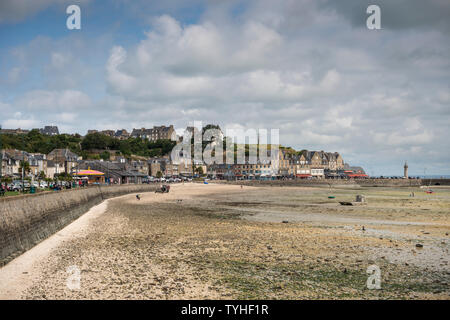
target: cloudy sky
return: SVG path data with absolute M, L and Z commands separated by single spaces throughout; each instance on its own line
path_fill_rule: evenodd
M 99 1 L 89 0 L 1 0 L 0 5 L 0 124 L 5 128 L 32 128 L 55 124 L 64 132 L 85 134 L 88 129 L 127 129 L 172 123 L 177 128 L 183 128 L 193 120 L 220 124 L 222 128 L 280 128 L 280 143 L 299 149 L 339 151 L 347 162 L 364 166 L 369 174 L 401 175 L 404 161 L 408 160 L 411 174 L 446 174 L 450 174 L 450 2 L 446 0 L 379 0 L 375 1 L 291 0 L 168 0 L 164 1 L 124 0 Z M 81 30 L 68 30 L 66 9 L 71 3 L 81 6 Z M 367 8 L 372 3 L 381 7 L 381 31 L 366 28 Z

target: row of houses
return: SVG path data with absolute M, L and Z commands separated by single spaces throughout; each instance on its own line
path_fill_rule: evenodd
M 126 129 L 120 129 L 115 131 L 113 130 L 104 130 L 100 131 L 96 130 L 88 130 L 88 134 L 100 133 L 110 137 L 116 138 L 120 140 L 124 140 L 131 137 L 136 138 L 140 138 L 145 139 L 151 141 L 156 141 L 162 139 L 171 139 L 176 136 L 175 130 L 173 125 L 167 126 L 164 125 L 160 126 L 155 126 L 149 129 L 143 128 L 138 129 L 134 128 L 130 134 Z
M 11 176 L 9 177 L 21 176 L 22 172 L 21 165 L 22 162 L 29 164 L 28 172 L 26 174 L 33 177 L 38 177 L 43 173 L 47 178 L 52 178 L 56 175 L 63 173 L 69 174 L 75 166 L 76 167 L 81 159 L 79 156 L 67 149 L 55 149 L 47 155 L 38 153 L 28 153 L 28 152 L 11 149 L 4 150 L 1 150 L 1 172 L 2 176 Z
M 256 163 L 250 162 L 248 158 L 242 163 L 228 164 L 215 164 L 207 165 L 203 163 L 189 164 L 184 162 L 174 163 L 169 156 L 163 157 L 138 160 L 127 159 L 122 156 L 114 156 L 113 161 L 93 160 L 84 160 L 79 156 L 67 149 L 55 149 L 47 155 L 23 152 L 18 150 L 2 150 L 2 176 L 21 176 L 21 161 L 29 162 L 29 170 L 26 174 L 35 179 L 44 173 L 45 177 L 53 179 L 57 175 L 64 173 L 71 175 L 83 170 L 90 169 L 104 172 L 106 180 L 112 183 L 140 183 L 149 176 L 157 177 L 161 176 L 166 177 L 191 177 L 197 174 L 205 175 L 211 178 L 226 179 L 263 179 L 289 177 L 294 178 L 362 178 L 367 176 L 362 167 L 352 167 L 345 163 L 341 155 L 336 152 L 312 151 L 304 150 L 300 152 L 282 149 L 273 155 L 269 149 L 266 159 L 257 159 Z
M 38 131 L 42 134 L 51 136 L 58 135 L 59 135 L 59 130 L 57 126 L 44 126 L 44 128 L 38 128 L 32 129 Z M 0 134 L 27 134 L 32 130 L 30 130 L 18 128 L 16 129 L 0 129 Z
M 79 156 L 68 149 L 55 149 L 47 155 L 35 153 L 30 153 L 18 150 L 9 149 L 5 150 L 1 150 L 1 175 L 19 179 L 22 175 L 22 162 L 29 163 L 25 175 L 33 180 L 37 180 L 43 177 L 52 179 L 61 174 L 65 174 L 72 175 L 80 171 L 88 169 L 96 170 L 105 173 L 105 179 L 110 183 L 118 184 L 129 183 L 141 183 L 150 176 L 186 176 L 193 177 L 194 170 L 191 165 L 181 164 L 174 164 L 168 157 L 139 160 L 132 160 L 119 156 L 115 157 L 114 161 L 92 160 L 84 160 Z M 204 166 L 204 172 L 206 172 L 206 166 Z
M 368 177 L 365 173 L 363 168 L 359 167 L 353 167 L 345 163 L 341 155 L 337 152 L 312 151 L 304 150 L 300 152 L 296 152 L 293 150 L 285 150 L 283 149 L 278 151 L 278 155 L 271 156 L 270 151 L 268 153 L 268 159 L 258 160 L 254 163 L 247 160 L 242 164 L 218 164 L 207 166 L 207 172 L 208 176 L 223 179 L 258 179 L 281 178 L 287 177 L 292 178 L 317 178 L 321 179 L 326 178 L 364 178 Z
M 88 129 L 87 134 L 93 134 L 98 133 L 111 137 L 116 138 L 120 140 L 125 140 L 129 138 L 131 136 L 126 129 L 120 129 L 115 131 L 113 130 L 104 130 L 100 131 L 96 130 L 89 130 Z
M 104 173 L 106 181 L 113 184 L 134 183 L 140 183 L 146 180 L 149 176 L 156 177 L 190 177 L 194 176 L 195 171 L 193 166 L 191 164 L 181 163 L 174 164 L 169 157 L 154 158 L 143 160 L 132 160 L 121 157 L 116 157 L 113 161 L 93 160 L 79 161 L 78 165 L 72 169 L 72 174 L 88 169 L 96 170 Z M 206 172 L 206 166 L 202 165 L 203 172 Z
M 177 136 L 173 125 L 167 126 L 163 125 L 161 126 L 155 126 L 150 129 L 143 128 L 137 129 L 133 129 L 130 134 L 126 129 L 112 130 L 88 130 L 87 133 L 88 134 L 100 133 L 110 137 L 116 138 L 121 140 L 125 140 L 131 137 L 135 138 L 139 137 L 151 141 L 156 141 L 162 139 L 171 139 Z M 59 135 L 59 130 L 57 126 L 44 126 L 44 128 L 38 128 L 34 129 L 45 135 L 53 136 L 55 135 Z M 28 134 L 31 130 L 18 128 L 16 129 L 0 129 L 0 134 Z
M 344 169 L 344 161 L 341 155 L 337 152 L 312 151 L 302 150 L 301 152 L 295 153 L 288 151 L 280 151 L 280 174 L 283 176 L 294 176 L 300 178 L 317 177 L 321 178 L 326 177 L 333 177 L 331 176 L 339 177 Z
M 173 125 L 165 126 L 164 124 L 160 126 L 155 126 L 152 128 L 134 128 L 130 134 L 126 129 L 110 130 L 100 130 L 92 129 L 87 131 L 87 134 L 95 134 L 97 133 L 121 140 L 125 140 L 131 137 L 134 138 L 140 138 L 154 142 L 158 140 L 172 140 L 181 141 L 182 137 L 177 135 Z M 42 134 L 52 136 L 59 135 L 59 130 L 57 126 L 46 126 L 43 128 L 32 129 L 38 131 Z M 17 128 L 19 129 L 0 129 L 0 134 L 14 134 L 18 135 L 27 134 L 32 130 L 23 129 Z M 202 133 L 195 127 L 187 127 L 186 131 L 191 133 L 192 137 L 196 133 Z M 220 139 L 223 139 L 223 134 L 221 133 Z

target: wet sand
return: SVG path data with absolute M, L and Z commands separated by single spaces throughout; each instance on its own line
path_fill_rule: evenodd
M 288 187 L 243 187 L 235 185 L 174 184 L 169 194 L 143 193 L 139 202 L 133 194 L 109 200 L 92 209 L 75 222 L 0 269 L 0 299 L 245 299 L 348 299 L 449 299 L 450 268 L 449 264 L 450 222 L 450 189 L 443 188 L 430 197 L 417 189 L 415 198 L 409 197 L 410 190 L 390 188 L 340 189 Z M 382 290 L 368 290 L 366 268 L 374 263 L 381 268 Z M 71 290 L 66 286 L 69 266 L 76 266 L 80 271 L 80 290 Z M 341 206 L 337 201 L 352 201 L 356 194 L 366 194 L 367 206 Z M 327 199 L 331 193 L 337 199 Z M 415 247 L 419 242 L 424 248 Z

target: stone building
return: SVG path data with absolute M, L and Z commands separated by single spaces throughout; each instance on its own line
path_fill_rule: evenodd
M 272 159 L 270 155 L 270 151 L 268 151 L 268 159 L 262 159 L 258 158 L 256 163 L 252 163 L 246 158 L 245 163 L 241 164 L 234 164 L 234 173 L 237 178 L 258 179 L 267 179 L 272 177 L 279 176 L 280 168 L 280 161 L 278 156 Z
M 147 179 L 147 174 L 132 170 L 132 167 L 127 163 L 122 163 L 106 161 L 97 160 L 81 161 L 78 166 L 72 169 L 72 173 L 83 170 L 90 169 L 96 170 L 104 173 L 105 182 L 109 184 L 132 184 L 136 183 L 139 184 L 145 182 Z
M 235 176 L 235 166 L 231 164 L 213 164 L 206 166 L 207 168 L 205 173 L 206 173 L 208 177 L 213 178 L 230 180 L 234 180 Z
M 30 172 L 34 177 L 38 177 L 42 171 L 47 176 L 46 171 L 47 173 L 47 160 L 46 155 L 42 154 L 31 154 L 28 160 L 30 167 Z
M 0 129 L 0 134 L 26 134 L 30 132 L 29 130 L 19 128 L 17 129 Z
M 126 129 L 120 129 L 122 130 L 117 130 L 114 135 L 114 137 L 120 140 L 125 140 L 129 138 L 130 137 L 130 133 L 128 133 Z
M 135 138 L 138 137 L 151 141 L 155 141 L 165 139 L 170 139 L 174 137 L 175 131 L 173 125 L 171 125 L 167 127 L 163 125 L 161 126 L 155 126 L 151 129 L 142 128 L 140 129 L 133 129 L 133 130 L 130 136 Z
M 59 135 L 59 130 L 57 126 L 45 126 L 44 128 L 40 129 L 39 128 L 40 133 L 45 135 L 52 136 Z
M 7 176 L 11 177 L 19 174 L 19 170 L 20 162 L 22 158 L 13 154 L 12 154 L 6 150 L 0 150 L 2 154 L 2 162 L 1 164 L 2 168 L 1 173 L 2 171 L 2 176 Z
M 102 130 L 100 133 L 107 136 L 112 137 L 116 136 L 115 135 L 115 131 L 113 130 Z
M 176 164 L 171 162 L 166 164 L 165 169 L 164 176 L 169 177 L 177 176 L 178 177 L 182 176 L 185 177 L 191 177 L 194 175 L 192 163 L 186 163 L 182 160 L 181 162 Z
M 68 174 L 73 170 L 71 169 L 78 165 L 78 160 L 81 160 L 81 157 L 66 148 L 67 149 L 55 149 L 47 155 L 47 160 L 52 160 L 55 164 L 57 174 L 64 173 Z
M 163 177 L 164 176 L 166 171 L 166 167 L 169 162 L 169 158 L 153 158 L 149 160 L 148 161 L 149 171 L 149 175 L 153 177 L 157 177 L 158 173 L 159 171 Z
M 46 170 L 45 173 L 47 178 L 54 179 L 55 175 L 55 174 L 59 173 L 64 172 L 63 168 L 58 167 L 60 166 L 60 165 L 51 160 L 47 160 Z

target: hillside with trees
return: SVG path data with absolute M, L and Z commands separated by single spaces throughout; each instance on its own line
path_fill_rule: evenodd
M 39 130 L 32 130 L 26 134 L 1 134 L 0 136 L 3 149 L 12 149 L 23 150 L 30 153 L 36 153 L 49 154 L 52 150 L 66 148 L 88 160 L 91 159 L 99 159 L 108 160 L 114 155 L 119 155 L 127 157 L 161 157 L 169 154 L 177 142 L 166 139 L 151 141 L 137 137 L 123 140 L 103 134 L 98 132 L 89 134 L 83 137 L 78 134 L 62 134 L 51 136 L 40 133 Z M 201 134 L 208 129 L 220 129 L 220 126 L 209 124 L 202 128 Z M 280 148 L 295 154 L 301 153 L 289 147 L 284 147 L 280 146 Z M 235 160 L 236 160 L 238 145 L 231 142 Z M 249 157 L 250 145 L 245 143 L 244 148 L 245 156 Z M 226 140 L 231 138 L 226 138 L 222 141 L 224 150 L 226 150 Z M 202 141 L 202 151 L 209 142 Z M 192 144 L 191 154 L 194 155 L 194 149 Z M 270 150 L 272 146 L 268 145 L 266 149 Z M 194 137 L 190 143 L 194 143 Z
M 172 149 L 175 146 L 176 142 L 169 140 L 159 140 L 152 142 L 139 138 L 130 138 L 122 140 L 99 133 L 88 134 L 84 138 L 77 134 L 73 135 L 63 134 L 52 136 L 43 135 L 37 130 L 33 130 L 26 134 L 1 134 L 2 149 L 12 149 L 23 150 L 27 152 L 47 154 L 56 149 L 67 148 L 86 159 L 104 158 L 106 161 L 113 152 L 118 155 L 129 156 L 135 155 L 145 157 L 153 157 L 167 155 Z

